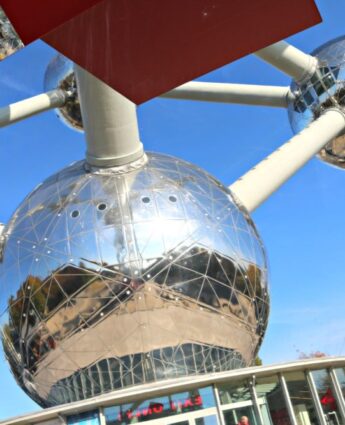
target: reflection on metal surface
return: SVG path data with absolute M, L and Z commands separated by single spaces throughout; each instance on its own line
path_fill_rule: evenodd
M 52 405 L 76 399 L 81 399 L 117 388 L 179 376 L 224 370 L 250 364 L 258 349 L 266 327 L 268 314 L 267 271 L 264 248 L 249 215 L 235 203 L 229 190 L 205 172 L 186 162 L 162 154 L 148 154 L 147 163 L 124 174 L 115 169 L 88 170 L 83 162 L 79 162 L 52 176 L 32 192 L 17 209 L 5 230 L 6 240 L 0 271 L 1 288 L 0 315 L 3 345 L 15 377 L 22 387 L 41 404 Z
M 3 223 L 0 223 L 0 263 L 2 260 L 2 256 L 3 246 L 5 242 L 4 230 L 5 226 Z
M 84 379 L 77 378 L 73 375 L 63 379 L 53 386 L 50 392 L 49 397 L 62 403 L 67 403 L 91 397 L 128 386 L 153 381 L 195 374 L 203 374 L 216 371 L 224 371 L 243 367 L 245 364 L 240 354 L 233 350 L 203 344 L 191 343 L 181 344 L 181 345 L 152 350 L 148 352 L 116 357 L 105 358 L 80 371 Z
M 24 46 L 6 15 L 0 6 L 0 61 L 11 55 Z
M 312 54 L 318 58 L 319 63 L 317 71 L 312 78 L 299 84 L 292 82 L 291 86 L 291 90 L 295 95 L 295 99 L 290 101 L 288 107 L 289 120 L 292 128 L 295 133 L 299 132 L 313 121 L 320 116 L 323 111 L 331 107 L 339 107 L 344 108 L 345 104 L 345 35 L 327 43 L 315 50 Z M 341 168 L 345 168 L 345 139 L 344 134 L 340 136 L 328 143 L 324 149 L 319 153 L 319 158 L 326 162 Z
M 58 88 L 62 89 L 67 92 L 69 96 L 64 106 L 56 110 L 59 117 L 65 125 L 73 129 L 81 131 L 83 127 L 79 99 L 77 92 L 76 81 L 73 68 L 73 62 L 62 55 L 56 55 L 49 64 L 46 71 L 44 81 L 44 87 L 45 91 L 54 90 Z

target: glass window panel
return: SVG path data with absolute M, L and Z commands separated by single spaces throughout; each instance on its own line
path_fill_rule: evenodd
M 320 401 L 325 417 L 326 421 L 328 425 L 338 425 L 342 424 L 342 422 L 340 414 L 335 397 L 332 390 L 331 379 L 327 370 L 323 369 L 321 370 L 313 371 L 312 373 L 317 391 L 319 396 Z
M 67 417 L 67 424 L 70 425 L 99 425 L 100 423 L 99 416 L 99 412 L 97 411 L 91 411 L 93 412 L 81 413 L 83 414 L 74 415 Z
M 268 420 L 264 422 L 268 424 L 279 425 L 291 425 L 283 394 L 280 383 L 277 376 L 271 376 L 269 377 L 261 378 L 257 380 L 256 386 L 256 390 L 263 418 L 267 418 Z
M 195 419 L 195 425 L 218 425 L 218 420 L 216 415 L 211 415 Z
M 311 393 L 303 372 L 296 372 L 288 373 L 284 375 L 287 385 L 291 401 L 294 411 L 296 419 L 298 425 L 318 425 L 317 413 L 314 405 Z
M 136 423 L 176 415 L 182 413 L 199 410 L 215 406 L 213 391 L 211 387 L 207 387 L 202 389 L 190 391 L 143 401 L 106 408 L 104 410 L 104 414 L 107 425 L 118 425 Z
M 225 424 L 228 425 L 258 425 L 258 421 L 255 414 L 254 409 L 252 405 L 227 410 L 223 412 Z
M 336 368 L 335 371 L 340 387 L 342 391 L 343 397 L 345 400 L 345 369 L 343 368 Z
M 251 396 L 250 391 L 247 380 L 240 380 L 242 381 L 237 381 L 218 386 L 218 388 L 221 404 L 225 404 L 238 402 L 242 401 L 251 400 Z
M 170 425 L 189 425 L 189 421 L 182 421 L 180 422 L 176 422 L 168 424 Z

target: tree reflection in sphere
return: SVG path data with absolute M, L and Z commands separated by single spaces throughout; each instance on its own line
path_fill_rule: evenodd
M 135 163 L 123 167 L 110 169 L 91 169 L 81 160 L 49 178 L 32 192 L 17 209 L 5 230 L 6 240 L 0 265 L 1 293 L 0 303 L 3 346 L 15 377 L 24 390 L 42 405 L 51 405 L 78 400 L 129 386 L 184 376 L 229 370 L 251 364 L 258 350 L 266 327 L 268 314 L 267 271 L 265 254 L 261 241 L 249 216 L 234 200 L 229 190 L 204 171 L 186 162 L 166 155 L 150 153 Z
M 80 105 L 75 76 L 73 66 L 73 62 L 64 56 L 60 54 L 54 57 L 49 63 L 45 73 L 44 82 L 44 90 L 49 91 L 57 89 L 62 89 L 68 94 L 67 99 L 64 105 L 56 109 L 57 114 L 61 121 L 70 128 L 79 131 L 83 131 L 83 126 Z
M 18 35 L 6 15 L 4 11 L 0 5 L 0 61 L 3 60 L 20 49 L 24 47 L 24 46 Z

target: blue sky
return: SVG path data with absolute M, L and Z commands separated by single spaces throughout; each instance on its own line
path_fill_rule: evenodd
M 344 215 L 345 207 L 345 173 L 313 159 L 252 215 L 266 246 L 270 263 L 271 315 L 267 332 L 260 354 L 265 364 L 296 359 L 299 351 L 307 352 L 320 350 L 332 355 L 345 355 L 345 295 L 344 291 L 345 235 Z M 186 159 L 204 168 L 226 184 L 231 184 L 251 167 L 292 136 L 286 111 L 278 109 L 155 99 L 141 106 L 138 111 L 141 136 L 146 150 L 163 152 Z M 52 111 L 0 130 L 0 195 L 0 222 L 6 222 L 20 202 L 36 185 L 59 169 L 84 156 L 85 147 L 82 134 L 75 133 L 60 123 Z M 29 46 L 0 64 L 0 106 L 40 93 L 43 89 L 43 77 L 47 63 L 56 53 L 41 41 Z M 281 85 L 289 85 L 289 78 L 250 55 L 201 78 L 208 81 Z M 344 34 L 345 0 L 316 0 L 325 22 L 292 37 L 288 41 L 307 52 L 331 39 Z M 30 400 L 15 383 L 4 360 L 0 360 L 0 419 L 38 409 L 37 405 Z

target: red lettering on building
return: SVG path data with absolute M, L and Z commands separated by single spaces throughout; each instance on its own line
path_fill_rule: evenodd
M 154 401 L 150 403 L 150 407 L 147 407 L 133 411 L 129 409 L 124 413 L 120 412 L 117 416 L 118 421 L 121 422 L 125 419 L 132 420 L 130 419 L 136 418 L 140 420 L 141 417 L 148 417 L 152 415 L 159 415 L 166 411 L 166 415 L 169 415 L 169 411 L 174 412 L 184 410 L 188 410 L 196 406 L 202 406 L 202 398 L 200 395 L 196 395 L 196 396 L 181 400 L 171 401 L 165 405 L 161 403 L 155 403 Z
M 194 405 L 197 406 L 201 406 L 202 404 L 202 397 L 199 395 L 195 397 L 194 400 Z
M 162 413 L 163 411 L 163 405 L 161 404 L 156 404 L 158 405 L 154 405 L 153 408 L 153 413 L 158 414 L 158 413 Z
M 189 398 L 185 400 L 183 404 L 184 409 L 185 408 L 189 407 L 193 407 L 194 406 L 193 401 L 193 400 Z
M 146 408 L 141 411 L 143 416 L 147 416 L 152 414 L 152 409 L 150 408 Z

